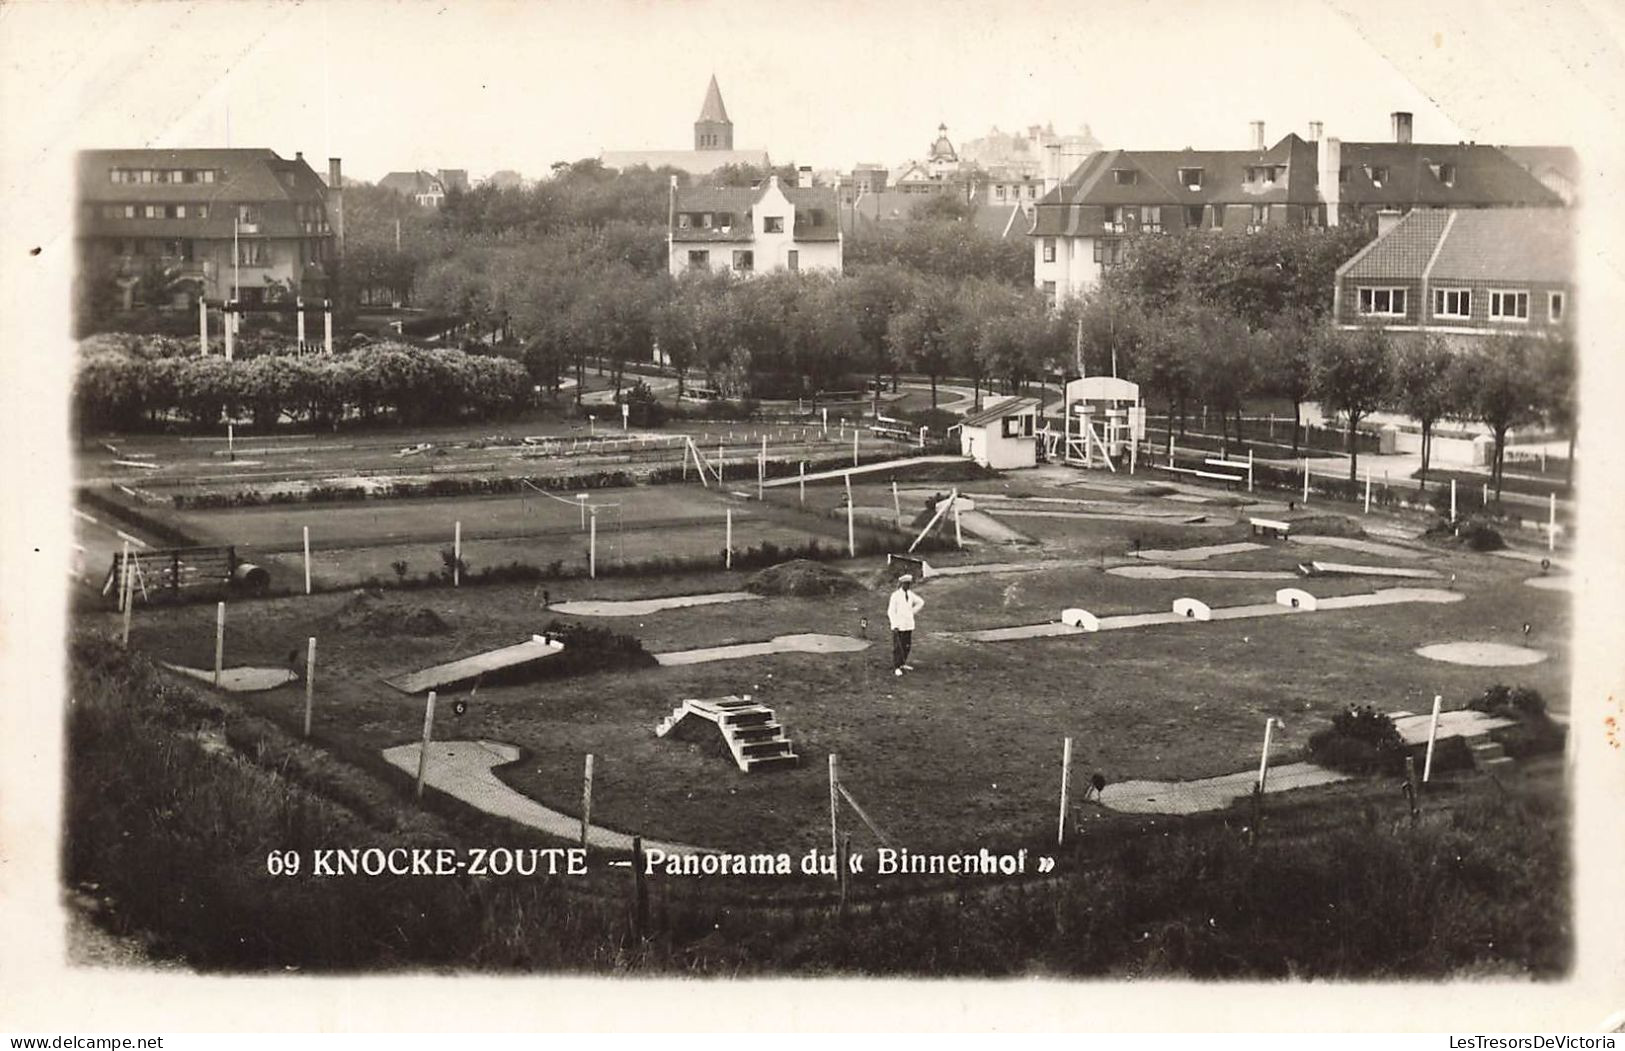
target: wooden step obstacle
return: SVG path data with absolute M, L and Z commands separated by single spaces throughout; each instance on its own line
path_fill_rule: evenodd
M 655 734 L 660 737 L 673 735 L 692 740 L 708 735 L 702 724 L 711 723 L 717 727 L 738 768 L 744 772 L 799 765 L 800 760 L 771 709 L 745 696 L 731 696 L 708 699 L 687 699 L 655 727 Z
M 195 546 L 178 548 L 130 550 L 128 570 L 132 576 L 132 594 L 139 594 L 146 602 L 165 593 L 173 595 L 184 588 L 205 587 L 231 587 L 252 592 L 263 591 L 271 583 L 267 570 L 239 558 L 234 546 Z M 124 552 L 114 552 L 101 589 L 104 596 L 114 593 L 126 570 Z
M 1284 540 L 1288 538 L 1292 524 L 1284 521 L 1255 517 L 1250 517 L 1249 522 L 1252 535 L 1257 536 L 1261 534 L 1267 537 Z
M 441 690 L 485 678 L 489 681 L 500 679 L 503 675 L 563 652 L 564 646 L 560 640 L 535 634 L 528 641 L 464 658 L 382 681 L 403 693 L 414 694 L 432 689 Z

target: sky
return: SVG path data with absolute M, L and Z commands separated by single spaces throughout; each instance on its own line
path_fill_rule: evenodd
M 1270 143 L 1319 119 L 1329 135 L 1355 140 L 1388 138 L 1390 111 L 1412 111 L 1417 141 L 1553 142 L 1566 130 L 1550 104 L 1492 60 L 1527 37 L 1528 22 L 1550 23 L 1553 5 L 1451 3 L 1469 16 L 1404 17 L 1417 6 L 1372 4 L 1255 2 L 920 2 L 763 4 L 727 2 L 457 3 L 375 0 L 23 4 L 0 19 L 33 28 L 43 63 L 64 77 L 62 134 L 85 146 L 269 146 L 285 156 L 342 157 L 347 175 L 371 181 L 394 169 L 465 168 L 478 175 L 505 168 L 540 176 L 556 161 L 595 156 L 603 149 L 688 148 L 708 79 L 716 74 L 735 127 L 735 146 L 767 149 L 774 161 L 847 169 L 859 161 L 893 165 L 922 156 L 943 122 L 954 142 L 1046 121 L 1065 133 L 1087 124 L 1107 146 L 1151 148 L 1244 148 L 1250 120 L 1263 120 Z M 1573 0 L 1579 46 L 1614 46 L 1583 23 L 1611 15 Z M 1468 98 L 1438 101 L 1416 85 L 1432 76 L 1468 86 Z

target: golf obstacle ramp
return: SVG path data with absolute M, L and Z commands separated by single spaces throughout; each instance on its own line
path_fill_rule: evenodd
M 496 678 L 557 655 L 565 648 L 558 640 L 534 634 L 529 641 L 475 655 L 382 681 L 403 693 L 414 694 L 433 689 L 440 690 L 471 682 L 484 677 Z
M 660 737 L 675 735 L 694 740 L 694 730 L 704 734 L 703 723 L 713 723 L 721 734 L 738 768 L 743 772 L 799 765 L 800 760 L 771 709 L 745 696 L 729 696 L 719 698 L 686 700 L 656 726 L 655 733 Z

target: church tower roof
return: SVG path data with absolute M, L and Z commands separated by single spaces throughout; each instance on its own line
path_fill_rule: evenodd
M 716 78 L 713 73 L 710 81 L 698 120 L 700 122 L 731 123 L 725 109 Z

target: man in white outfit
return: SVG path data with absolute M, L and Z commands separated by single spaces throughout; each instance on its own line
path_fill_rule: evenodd
M 888 617 L 892 631 L 894 666 L 894 675 L 901 677 L 904 671 L 913 671 L 912 666 L 906 663 L 910 652 L 912 635 L 915 625 L 915 614 L 925 603 L 912 589 L 912 575 L 904 574 L 899 579 L 899 587 L 891 594 L 888 606 Z

